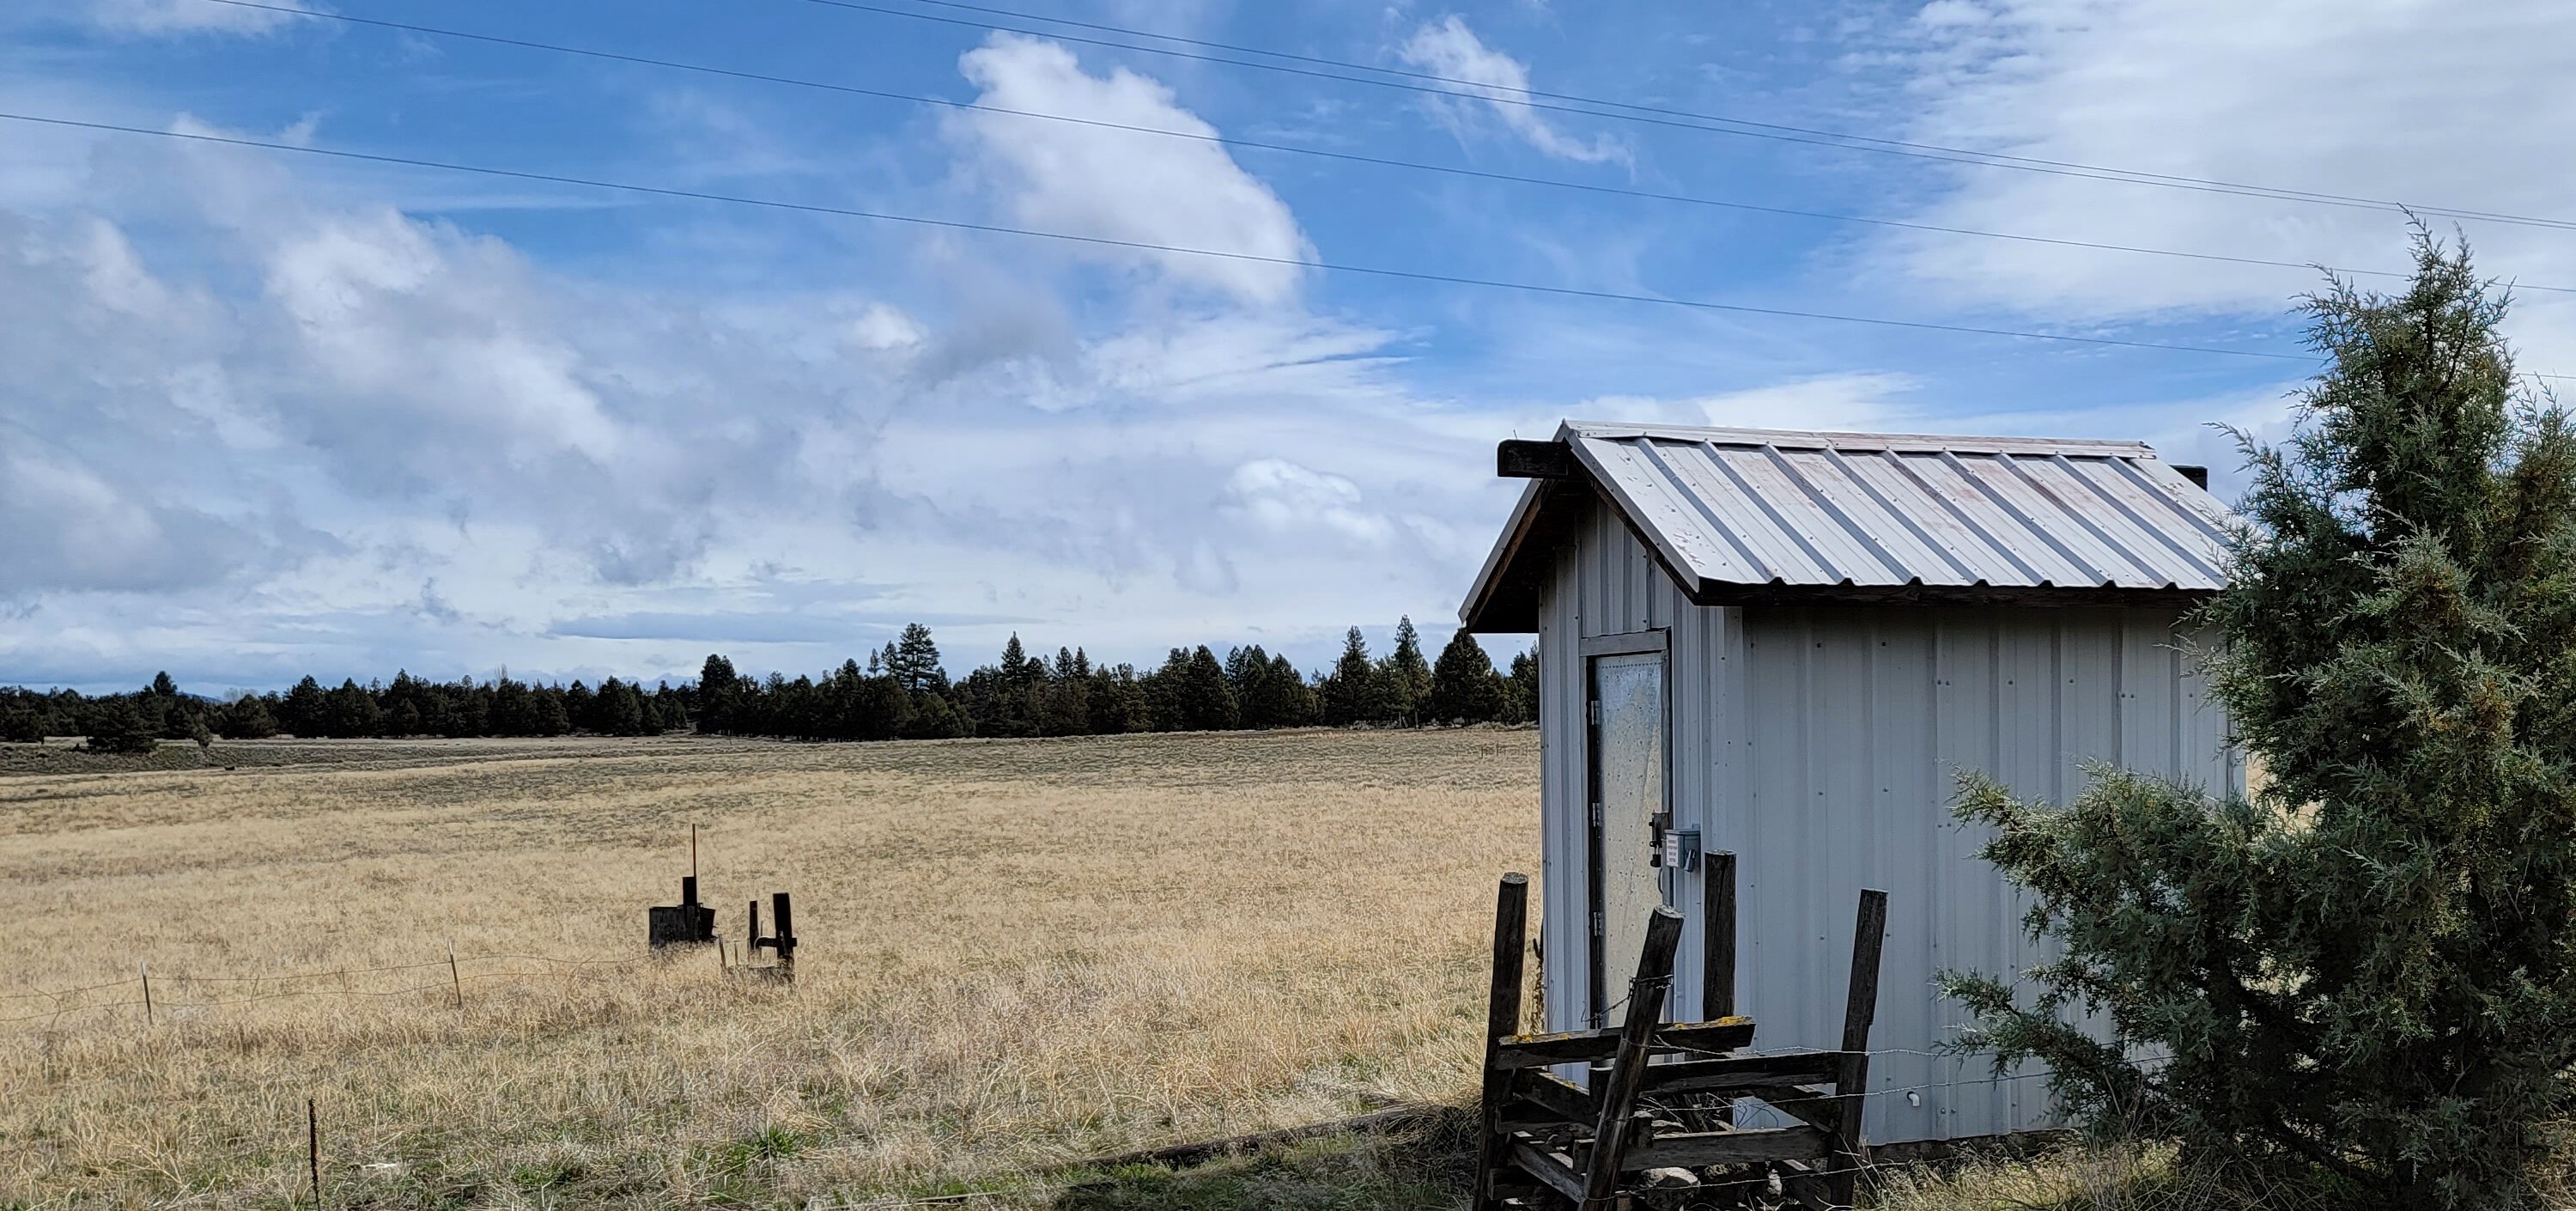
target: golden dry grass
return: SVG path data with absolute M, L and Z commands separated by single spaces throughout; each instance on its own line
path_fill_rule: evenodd
M 1463 1098 L 1474 1066 L 1493 877 L 1536 865 L 1536 734 L 1469 729 L 805 747 L 688 740 L 338 745 L 323 766 L 286 751 L 218 744 L 241 768 L 0 776 L 0 1019 L 0 1048 L 0 1205 L 285 1206 L 305 1185 L 304 1100 L 320 1103 L 330 1202 L 388 1207 L 831 1202 L 969 1189 L 1008 1191 L 978 1205 L 1044 1204 L 1048 1166 L 1101 1152 L 1330 1118 L 1383 1098 Z M 793 992 L 724 981 L 707 951 L 670 964 L 554 966 L 503 954 L 623 961 L 642 953 L 643 907 L 675 898 L 689 824 L 701 824 L 704 884 L 726 934 L 740 935 L 743 900 L 792 890 L 803 944 Z M 125 979 L 149 962 L 160 1023 L 147 1028 L 138 1007 L 67 1008 L 133 999 L 131 983 L 58 1000 L 31 993 Z M 444 956 L 451 938 L 464 966 L 465 1010 L 450 1007 Z M 434 966 L 316 978 L 296 973 L 426 963 Z

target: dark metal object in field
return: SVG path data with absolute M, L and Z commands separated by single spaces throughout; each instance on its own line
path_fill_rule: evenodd
M 655 906 L 648 909 L 650 946 L 657 949 L 673 945 L 707 944 L 714 941 L 715 914 L 713 908 L 698 903 L 697 876 L 683 877 L 680 904 Z
M 697 945 L 715 942 L 715 914 L 712 908 L 701 904 L 698 897 L 697 828 L 691 825 L 691 872 L 682 879 L 681 901 L 678 905 L 654 906 L 648 910 L 648 944 L 656 950 L 673 945 Z
M 1651 915 L 1620 1027 L 1541 1035 L 1518 1034 L 1527 879 L 1511 874 L 1499 888 L 1475 1195 L 1476 1211 L 1547 1207 L 1600 1211 L 1619 1205 L 1666 1206 L 1686 1195 L 1698 1204 L 1729 1205 L 1730 1197 L 1778 1191 L 1811 1208 L 1849 1208 L 1856 1198 L 1859 1173 L 1869 1165 L 1863 1132 L 1869 1032 L 1875 1009 L 1887 895 L 1874 890 L 1861 893 L 1841 1050 L 1770 1056 L 1749 1053 L 1755 1023 L 1736 1015 L 1689 1023 L 1663 1023 L 1683 919 L 1667 907 Z M 1709 940 L 1711 982 L 1703 992 L 1703 1009 L 1732 1007 L 1732 944 Z M 1715 855 L 1708 918 L 1713 924 L 1733 918 L 1732 855 Z M 1764 1102 L 1799 1125 L 1764 1129 L 1739 1128 L 1722 1110 L 1740 1101 Z M 1591 1065 L 1588 1085 L 1566 1081 L 1547 1068 L 1568 1063 Z

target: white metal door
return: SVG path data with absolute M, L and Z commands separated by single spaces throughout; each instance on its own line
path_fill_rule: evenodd
M 1666 810 L 1664 654 L 1654 652 L 1593 657 L 1591 664 L 1591 744 L 1593 939 L 1591 962 L 1591 1012 L 1596 1027 L 1616 1017 L 1610 1007 L 1623 1003 L 1641 951 L 1647 918 L 1664 900 L 1653 858 L 1654 817 Z

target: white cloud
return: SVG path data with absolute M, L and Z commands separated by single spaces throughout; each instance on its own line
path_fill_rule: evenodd
M 1392 334 L 1303 312 L 1289 283 L 1184 279 L 1209 288 L 1077 328 L 1020 250 L 932 240 L 937 288 L 923 294 L 877 274 L 855 292 L 592 283 L 509 242 L 388 206 L 383 183 L 230 150 L 123 142 L 89 150 L 61 198 L 0 202 L 0 354 L 13 386 L 0 405 L 0 664 L 8 679 L 116 684 L 166 666 L 193 685 L 273 685 L 311 670 L 329 677 L 512 669 L 537 676 L 683 676 L 714 646 L 757 668 L 817 669 L 880 642 L 907 618 L 931 622 L 962 664 L 987 657 L 1006 632 L 1146 659 L 1174 641 L 1328 647 L 1341 626 L 1439 612 L 1464 583 L 1502 501 L 1483 467 L 1491 438 L 1393 379 Z M 1182 268 L 1157 266 L 1150 297 Z
M 509 302 L 529 282 L 519 258 L 497 242 L 472 240 L 414 222 L 389 210 L 323 219 L 314 230 L 282 240 L 270 253 L 269 293 L 290 320 L 310 363 L 326 376 L 313 396 L 317 426 L 400 430 L 414 452 L 495 454 L 511 473 L 534 469 L 563 454 L 605 467 L 625 453 L 623 435 L 584 376 L 584 358 L 566 339 Z M 364 409 L 358 416 L 341 412 L 352 403 Z
M 89 18 L 99 27 L 112 32 L 134 35 L 165 35 L 201 33 L 260 34 L 299 18 L 271 10 L 277 8 L 311 11 L 297 0 L 262 0 L 270 9 L 244 7 L 201 0 L 87 0 Z
M 1914 72 L 1909 138 L 2045 159 L 2431 205 L 2564 217 L 2576 188 L 2576 163 L 2560 153 L 2576 115 L 2576 77 L 2565 71 L 2566 8 L 2553 0 L 2498 0 L 2468 9 L 2421 1 L 2358 5 L 2312 0 L 2250 6 L 2230 0 L 2183 0 L 2147 5 L 2098 0 L 1939 0 L 1924 7 L 1909 34 Z M 1943 169 L 1950 188 L 1915 217 L 1934 223 L 2367 269 L 2407 269 L 2401 216 L 2392 213 L 1999 169 Z M 1885 237 L 1861 263 L 1893 264 L 1954 303 L 2006 306 L 2076 320 L 2200 314 L 2271 317 L 2319 281 L 2313 272 L 1915 234 Z M 2576 247 L 2551 230 L 2468 222 L 2485 270 L 2527 281 L 2576 286 Z M 2559 297 L 2531 295 L 2518 332 L 2576 354 L 2576 342 L 2552 335 L 2575 310 Z
M 184 505 L 150 500 L 14 428 L 0 428 L 0 537 L 0 602 L 23 599 L 42 589 L 160 591 L 188 589 L 217 581 L 253 564 L 252 540 L 224 521 Z
M 1466 82 L 1465 89 L 1487 97 L 1491 114 L 1532 147 L 1553 158 L 1585 163 L 1632 163 L 1632 154 L 1625 145 L 1604 133 L 1587 142 L 1564 133 L 1529 105 L 1517 103 L 1529 88 L 1529 72 L 1523 63 L 1486 45 L 1460 17 L 1452 14 L 1437 22 L 1424 23 L 1397 51 L 1406 64 L 1449 80 Z M 1460 102 L 1436 96 L 1430 100 L 1434 110 L 1464 138 L 1468 125 L 1466 108 Z
M 1321 529 L 1367 547 L 1384 546 L 1391 537 L 1392 525 L 1386 518 L 1363 508 L 1363 495 L 1357 484 L 1342 476 L 1320 472 L 1283 459 L 1269 458 L 1244 463 L 1231 474 L 1226 485 L 1230 508 L 1252 524 L 1276 534 Z
M 1105 240 L 1195 248 L 1291 261 L 1312 260 L 1312 249 L 1286 204 L 1216 144 L 984 113 L 964 113 L 949 121 L 951 138 L 976 152 L 996 178 L 1015 220 L 1024 226 Z M 1122 68 L 1103 78 L 1088 74 L 1062 45 L 998 33 L 959 63 L 985 105 L 1206 135 L 1216 129 L 1177 103 L 1168 87 Z M 1294 297 L 1304 271 L 1291 265 L 1094 245 L 1076 246 L 1076 255 L 1115 264 L 1152 266 L 1172 280 L 1215 289 L 1247 302 L 1282 303 Z
M 928 337 L 928 330 L 900 309 L 881 303 L 869 305 L 852 325 L 851 337 L 860 349 L 879 352 L 907 350 L 922 344 Z

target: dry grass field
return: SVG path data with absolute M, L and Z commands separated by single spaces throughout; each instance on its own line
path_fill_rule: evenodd
M 697 740 L 251 744 L 169 748 L 133 769 L 59 748 L 0 750 L 0 1207 L 290 1207 L 304 1194 L 307 1098 L 321 1116 L 326 1203 L 387 1208 L 496 1206 L 1457 1207 L 1464 1199 L 1454 1139 L 1318 1143 L 1184 1173 L 1066 1174 L 1065 1163 L 1121 1150 L 1331 1119 L 1397 1100 L 1467 1101 L 1477 1051 L 1492 881 L 1501 870 L 1536 868 L 1535 732 L 1326 732 L 823 746 Z M 642 962 L 645 906 L 675 899 L 691 823 L 722 933 L 739 938 L 746 899 L 784 888 L 796 896 L 800 973 L 793 991 L 723 977 L 713 952 Z M 1889 1206 L 2099 1205 L 2094 1168 L 1985 1170 L 1968 1183 L 1903 1183 Z M 135 975 L 148 962 L 155 1005 L 147 1026 Z M 445 955 L 454 944 L 464 1003 L 458 1010 Z
M 1048 1166 L 1117 1149 L 1334 1118 L 1383 1099 L 1456 1098 L 1467 1086 L 1481 1011 L 1481 939 L 1496 873 L 1536 861 L 1534 732 L 1276 734 L 839 746 L 665 740 L 216 746 L 211 768 L 0 775 L 0 1088 L 0 1205 L 283 1206 L 305 1186 L 305 1099 L 320 1105 L 331 1203 L 403 1206 L 809 1202 L 997 1189 L 1043 1204 Z M 740 936 L 745 899 L 792 890 L 802 944 L 792 993 L 724 981 L 713 952 L 637 965 L 646 904 L 675 900 L 691 823 L 700 824 L 703 882 L 726 934 Z M 134 975 L 149 963 L 158 1024 L 146 1027 Z M 453 1008 L 445 954 L 462 955 L 464 1010 Z M 88 759 L 19 755 L 23 767 Z M 125 980 L 65 997 L 31 994 Z

